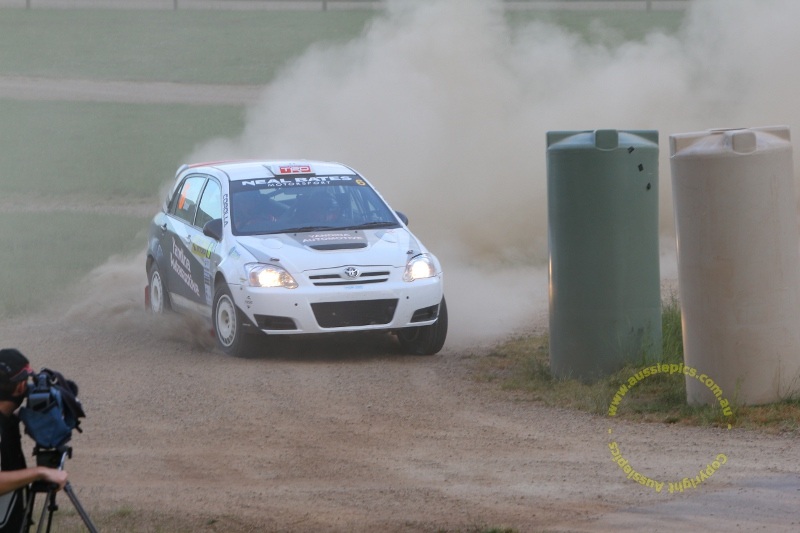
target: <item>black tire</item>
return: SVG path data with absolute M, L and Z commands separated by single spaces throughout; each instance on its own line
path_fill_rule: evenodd
M 154 314 L 161 314 L 171 310 L 171 306 L 169 296 L 163 276 L 156 261 L 153 261 L 149 269 L 148 276 L 148 297 L 149 305 L 147 310 Z
M 218 347 L 226 354 L 237 357 L 248 357 L 252 349 L 255 335 L 248 334 L 245 330 L 246 316 L 239 310 L 234 301 L 227 285 L 223 283 L 216 289 L 213 301 L 212 316 L 213 325 Z
M 437 321 L 433 324 L 426 326 L 404 328 L 397 331 L 397 337 L 402 349 L 407 353 L 414 355 L 433 355 L 439 352 L 444 345 L 447 333 L 448 325 L 448 316 L 445 298 L 443 297 L 440 304 L 439 315 Z

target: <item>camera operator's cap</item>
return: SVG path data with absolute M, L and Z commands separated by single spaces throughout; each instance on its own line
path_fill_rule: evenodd
M 27 358 L 22 353 L 15 349 L 7 348 L 0 350 L 0 381 L 17 382 L 26 380 L 28 376 L 34 373 Z

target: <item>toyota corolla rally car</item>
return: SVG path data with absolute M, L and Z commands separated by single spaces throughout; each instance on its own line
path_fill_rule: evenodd
M 219 347 L 229 355 L 244 356 L 253 351 L 253 334 L 275 335 L 377 330 L 394 333 L 404 351 L 414 354 L 434 354 L 442 349 L 447 334 L 447 311 L 443 290 L 443 275 L 440 263 L 408 229 L 406 216 L 392 210 L 365 178 L 351 168 L 337 163 L 310 161 L 241 161 L 185 165 L 178 169 L 175 183 L 162 209 L 152 220 L 146 262 L 148 285 L 145 292 L 146 308 L 156 314 L 169 310 L 197 314 L 210 319 Z

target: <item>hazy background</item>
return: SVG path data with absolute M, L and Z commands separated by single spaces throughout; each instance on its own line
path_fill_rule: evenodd
M 659 130 L 661 137 L 661 211 L 665 276 L 675 276 L 673 231 L 668 160 L 668 134 L 720 127 L 743 127 L 795 123 L 799 112 L 786 106 L 798 88 L 795 52 L 800 41 L 791 21 L 800 15 L 800 3 L 789 1 L 695 1 L 681 29 L 670 36 L 656 30 L 638 41 L 624 42 L 618 33 L 599 22 L 589 23 L 589 40 L 544 20 L 513 26 L 503 17 L 502 2 L 441 0 L 437 2 L 389 1 L 386 15 L 373 21 L 362 36 L 342 46 L 312 49 L 294 62 L 265 91 L 259 103 L 248 111 L 244 133 L 232 139 L 216 139 L 199 148 L 190 159 L 267 154 L 303 155 L 347 161 L 374 179 L 397 208 L 410 210 L 412 225 L 445 260 L 448 296 L 461 320 L 453 323 L 460 339 L 469 332 L 504 331 L 539 320 L 546 305 L 546 131 L 606 128 Z
M 5 192 L 3 219 L 8 223 L 10 206 L 38 222 L 43 212 L 62 211 L 62 197 L 79 218 L 92 211 L 108 216 L 114 207 L 133 206 L 126 221 L 81 245 L 85 254 L 62 253 L 73 263 L 66 269 L 48 255 L 44 271 L 89 272 L 79 258 L 93 253 L 103 279 L 102 298 L 140 309 L 145 278 L 142 253 L 148 216 L 160 204 L 160 191 L 181 162 L 204 159 L 294 157 L 337 160 L 354 166 L 370 178 L 394 207 L 409 214 L 411 227 L 445 264 L 447 297 L 451 312 L 450 346 L 464 345 L 547 324 L 545 133 L 550 130 L 647 129 L 659 130 L 663 277 L 675 277 L 668 144 L 669 134 L 723 127 L 786 125 L 795 131 L 800 115 L 796 50 L 800 49 L 800 34 L 793 28 L 800 15 L 800 3 L 792 0 L 694 0 L 687 12 L 547 12 L 503 13 L 501 1 L 397 0 L 387 2 L 385 10 L 315 13 L 130 12 L 121 17 L 118 11 L 0 10 L 0 81 L 11 76 L 105 80 L 262 85 L 255 104 L 206 106 L 183 102 L 157 104 L 38 102 L 17 98 L 0 99 L 0 118 L 7 124 L 25 123 L 33 129 L 1 133 L 0 153 L 9 172 L 0 178 Z M 27 247 L 48 248 L 48 231 L 21 228 L 0 234 L 31 262 L 42 263 Z M 102 304 L 89 283 L 73 308 L 84 312 Z M 43 38 L 58 57 L 50 62 L 40 59 Z M 70 244 L 76 231 L 57 239 Z M 132 37 L 139 24 L 144 37 Z M 44 199 L 45 209 L 32 209 Z

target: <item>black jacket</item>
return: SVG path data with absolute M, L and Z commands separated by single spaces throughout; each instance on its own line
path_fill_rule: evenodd
M 0 414 L 0 470 L 5 471 L 18 470 L 26 468 L 26 463 L 21 444 L 20 421 L 15 415 L 7 416 Z M 27 489 L 21 488 L 8 495 L 0 496 L 0 532 L 19 532 L 24 519 Z

